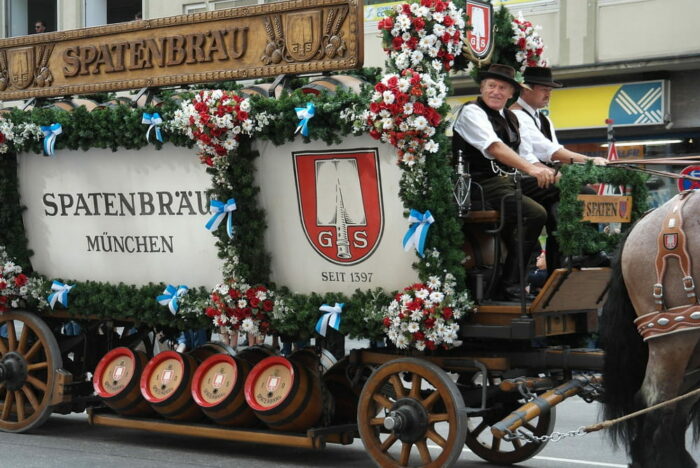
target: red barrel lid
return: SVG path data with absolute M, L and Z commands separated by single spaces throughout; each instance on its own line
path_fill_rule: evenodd
M 198 367 L 193 376 L 192 389 L 192 396 L 196 404 L 202 407 L 208 408 L 216 406 L 230 394 L 235 386 L 239 373 L 238 368 L 238 364 L 232 356 L 227 354 L 217 354 L 205 359 Z
M 136 358 L 132 350 L 126 347 L 118 347 L 108 352 L 99 362 L 95 370 L 93 377 L 93 386 L 97 395 L 103 398 L 108 398 L 116 395 L 123 391 L 134 376 L 136 362 Z
M 141 393 L 146 400 L 151 403 L 159 403 L 169 398 L 179 387 L 182 383 L 185 367 L 184 359 L 180 354 L 174 351 L 164 351 L 157 355 L 148 362 L 141 375 L 140 384 Z
M 295 372 L 291 362 L 285 358 L 280 356 L 272 356 L 261 361 L 253 367 L 246 379 L 244 390 L 247 403 L 254 411 L 267 411 L 277 406 L 283 402 L 291 390 L 295 377 Z

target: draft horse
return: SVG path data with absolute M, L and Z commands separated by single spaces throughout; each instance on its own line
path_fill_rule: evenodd
M 613 269 L 608 297 L 603 309 L 600 323 L 601 343 L 605 351 L 603 412 L 606 419 L 617 418 L 686 393 L 700 386 L 700 305 L 697 300 L 695 284 L 700 278 L 700 191 L 687 191 L 678 195 L 662 206 L 646 215 L 635 224 L 623 241 Z M 609 433 L 614 443 L 625 446 L 632 461 L 631 467 L 679 468 L 697 466 L 685 446 L 685 431 L 692 422 L 695 443 L 700 435 L 700 423 L 698 397 L 692 397 L 612 426 Z

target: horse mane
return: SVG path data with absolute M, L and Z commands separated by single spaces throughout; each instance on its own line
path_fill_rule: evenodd
M 629 229 L 622 239 L 613 263 L 607 299 L 603 307 L 600 322 L 600 342 L 605 354 L 603 373 L 604 391 L 603 401 L 603 415 L 605 419 L 618 418 L 637 410 L 641 407 L 636 395 L 642 384 L 648 359 L 648 348 L 637 331 L 634 322 L 636 314 L 625 285 L 622 273 L 622 254 L 627 237 L 633 229 Z M 621 444 L 629 447 L 639 421 L 638 417 L 610 426 L 609 433 L 614 446 Z

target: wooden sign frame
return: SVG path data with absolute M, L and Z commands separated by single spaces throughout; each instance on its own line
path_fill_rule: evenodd
M 631 221 L 633 196 L 604 195 L 583 195 L 579 194 L 576 198 L 584 203 L 581 221 L 596 223 L 628 223 Z
M 120 23 L 111 25 L 10 38 L 0 40 L 0 100 L 22 99 L 115 91 L 216 81 L 249 79 L 289 74 L 298 74 L 359 68 L 363 65 L 363 0 L 293 0 L 286 2 L 257 5 L 210 12 Z

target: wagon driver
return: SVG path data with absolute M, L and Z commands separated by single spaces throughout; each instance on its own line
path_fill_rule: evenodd
M 453 152 L 456 156 L 461 149 L 473 180 L 482 186 L 485 200 L 493 206 L 500 206 L 502 197 L 514 193 L 516 187 L 513 177 L 503 177 L 516 169 L 535 178 L 537 187 L 546 189 L 556 181 L 554 171 L 538 161 L 531 153 L 521 157 L 518 153 L 521 142 L 518 119 L 505 105 L 522 86 L 515 80 L 515 70 L 508 65 L 492 64 L 487 71 L 479 73 L 480 96 L 477 100 L 464 104 L 459 111 L 453 127 Z M 505 225 L 502 234 L 508 250 L 503 270 L 501 289 L 506 299 L 517 300 L 520 296 L 520 279 L 516 230 L 517 224 L 517 208 L 514 197 L 508 197 L 505 206 Z M 522 200 L 524 239 L 523 252 L 525 264 L 538 243 L 538 238 L 547 219 L 547 210 L 524 193 Z

